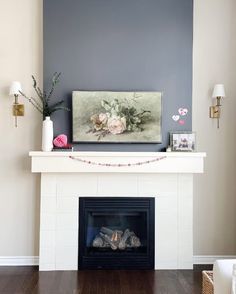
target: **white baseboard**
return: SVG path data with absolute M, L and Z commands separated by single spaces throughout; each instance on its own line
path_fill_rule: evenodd
M 35 266 L 39 265 L 39 257 L 37 256 L 0 256 L 0 266 Z
M 235 254 L 234 256 L 228 255 L 221 255 L 223 256 L 219 255 L 214 256 L 208 255 L 200 255 L 198 256 L 194 256 L 193 259 L 193 264 L 214 264 L 215 261 L 221 259 L 236 259 L 236 258 Z
M 37 256 L 0 256 L 0 266 L 35 266 L 39 265 L 39 257 Z M 218 255 L 214 256 L 208 255 L 199 255 L 193 257 L 193 264 L 213 264 L 216 260 L 223 259 L 236 259 L 236 256 L 226 255 Z

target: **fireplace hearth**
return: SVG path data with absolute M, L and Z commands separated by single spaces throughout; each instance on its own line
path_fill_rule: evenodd
M 148 197 L 81 197 L 79 200 L 79 269 L 154 269 L 154 206 L 155 208 L 154 198 Z

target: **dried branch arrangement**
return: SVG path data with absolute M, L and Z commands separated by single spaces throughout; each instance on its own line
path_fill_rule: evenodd
M 20 90 L 20 94 L 24 97 L 42 114 L 44 119 L 46 116 L 50 116 L 53 113 L 57 111 L 62 110 L 70 111 L 70 109 L 64 106 L 63 107 L 64 101 L 65 100 L 61 100 L 57 102 L 53 103 L 51 103 L 51 99 L 56 86 L 59 82 L 59 80 L 61 73 L 59 73 L 55 72 L 51 80 L 51 87 L 48 93 L 46 91 L 42 91 L 37 84 L 37 82 L 34 76 L 32 74 L 33 86 L 33 87 L 37 96 L 37 98 L 31 97 L 29 97 L 21 91 Z
M 93 247 L 102 248 L 110 248 L 113 250 L 124 250 L 127 248 L 137 248 L 141 246 L 141 244 L 140 240 L 136 235 L 136 234 L 128 229 L 127 228 L 124 232 L 119 230 L 112 230 L 106 227 L 102 227 L 99 234 L 97 235 L 93 241 Z

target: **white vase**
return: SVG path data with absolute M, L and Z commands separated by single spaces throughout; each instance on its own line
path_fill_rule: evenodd
M 47 152 L 52 151 L 53 147 L 53 122 L 51 121 L 49 116 L 47 116 L 43 122 L 42 131 L 42 151 L 43 151 Z

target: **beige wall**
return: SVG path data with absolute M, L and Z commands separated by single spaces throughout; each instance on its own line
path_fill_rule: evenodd
M 24 89 L 28 93 L 32 92 L 31 74 L 35 74 L 42 81 L 42 0 L 2 0 L 0 3 L 0 132 L 1 136 L 0 151 L 0 256 L 17 256 L 38 255 L 38 231 L 39 191 L 39 177 L 30 173 L 30 161 L 27 154 L 29 150 L 35 150 L 40 148 L 40 130 L 41 126 L 39 114 L 25 101 L 26 114 L 24 118 L 20 118 L 18 128 L 14 128 L 14 119 L 11 114 L 11 110 L 13 99 L 8 96 L 9 86 L 12 80 L 20 80 Z
M 197 134 L 197 143 L 199 150 L 207 152 L 206 166 L 206 170 L 205 174 L 196 178 L 194 190 L 194 255 L 228 255 L 232 254 L 236 255 L 236 120 L 235 116 L 236 104 L 236 0 L 195 0 L 194 19 L 194 35 L 193 98 L 193 128 Z M 223 101 L 222 116 L 220 123 L 220 129 L 216 129 L 216 121 L 208 118 L 208 107 L 212 103 L 211 98 L 212 88 L 215 83 L 225 83 L 227 98 Z
M 206 169 L 205 175 L 198 176 L 195 181 L 194 222 L 194 255 L 219 255 L 236 254 L 236 120 L 234 115 L 236 108 L 236 37 L 236 25 L 235 21 L 236 5 L 236 0 L 195 0 L 194 25 L 194 67 L 193 90 L 193 128 L 197 133 L 198 150 L 207 152 Z M 11 114 L 11 107 L 12 99 L 8 97 L 8 87 L 12 80 L 20 80 L 27 93 L 32 93 L 30 75 L 33 73 L 42 81 L 42 0 L 8 0 L 0 2 L 0 133 L 3 141 L 0 145 L 0 230 L 1 234 L 0 251 L 0 256 L 11 256 L 38 255 L 38 222 L 39 200 L 39 177 L 30 173 L 30 161 L 27 155 L 29 150 L 36 150 L 40 148 L 40 134 L 41 124 L 39 115 L 25 100 L 26 117 L 19 119 L 19 128 L 14 128 L 14 120 Z M 225 83 L 228 98 L 223 102 L 221 126 L 218 131 L 215 122 L 208 118 L 208 107 L 211 103 L 210 95 L 213 84 L 219 82 Z

